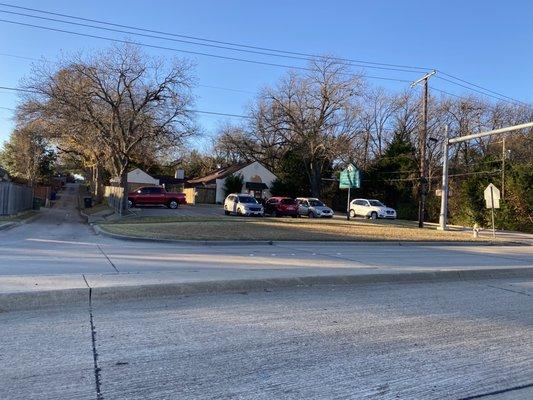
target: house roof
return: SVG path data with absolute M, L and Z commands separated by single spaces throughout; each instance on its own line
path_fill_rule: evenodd
M 193 184 L 199 183 L 206 184 L 214 182 L 217 179 L 222 179 L 244 168 L 253 163 L 242 163 L 238 164 L 235 164 L 231 166 L 223 168 L 218 169 L 214 171 L 203 177 L 195 178 L 188 181 L 188 183 Z
M 166 184 L 172 185 L 173 184 L 181 184 L 187 181 L 185 180 L 187 179 L 174 178 L 176 177 L 165 175 L 152 175 L 153 178 L 158 179 L 161 185 Z

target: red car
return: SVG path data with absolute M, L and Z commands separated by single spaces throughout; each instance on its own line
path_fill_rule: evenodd
M 270 197 L 265 203 L 264 210 L 265 208 L 265 213 L 269 214 L 274 217 L 279 216 L 291 216 L 295 219 L 298 215 L 298 205 L 294 199 L 286 197 Z
M 155 186 L 150 186 L 148 187 L 139 187 L 136 191 L 128 193 L 128 207 L 133 207 L 136 205 L 164 205 L 172 209 L 178 208 L 180 204 L 186 204 L 186 199 L 184 193 L 167 192 L 164 188 Z

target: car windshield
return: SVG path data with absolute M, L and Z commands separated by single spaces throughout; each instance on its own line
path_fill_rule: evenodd
M 371 206 L 384 207 L 384 204 L 377 200 L 369 200 L 369 202 Z
M 257 203 L 256 199 L 250 196 L 239 196 L 238 199 L 240 203 L 251 203 L 255 204 Z
M 313 200 L 309 200 L 309 202 L 310 206 L 317 207 L 317 206 L 322 207 L 326 205 L 320 201 L 315 199 Z
M 292 205 L 296 204 L 295 200 L 291 199 L 282 199 L 281 202 L 281 204 Z

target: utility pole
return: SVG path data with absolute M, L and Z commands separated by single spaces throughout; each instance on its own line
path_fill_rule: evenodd
M 506 137 L 504 134 L 502 142 L 502 168 L 501 185 L 502 189 L 501 192 L 502 196 L 501 197 L 503 201 L 505 198 L 505 168 L 506 152 L 506 148 L 505 143 Z
M 422 123 L 420 129 L 419 138 L 420 160 L 419 196 L 419 203 L 418 222 L 419 228 L 423 228 L 424 226 L 425 207 L 427 192 L 427 159 L 426 155 L 427 139 L 428 106 L 428 99 L 429 95 L 428 90 L 428 79 L 437 73 L 434 69 L 432 72 L 428 73 L 418 80 L 411 84 L 411 88 L 415 87 L 418 83 L 423 82 L 424 84 L 424 91 L 422 101 Z
M 442 230 L 446 230 L 447 220 L 448 198 L 449 187 L 448 184 L 448 170 L 449 148 L 449 139 L 448 124 L 445 127 L 445 136 L 443 144 L 443 171 L 442 175 L 441 198 L 441 205 L 439 219 L 439 225 L 438 229 Z

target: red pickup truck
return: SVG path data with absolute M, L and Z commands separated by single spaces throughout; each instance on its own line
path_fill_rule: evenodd
M 167 206 L 169 208 L 174 209 L 178 208 L 180 204 L 186 204 L 186 199 L 184 194 L 182 193 L 167 192 L 164 188 L 155 186 L 151 186 L 147 187 L 141 187 L 133 192 L 128 193 L 128 207 L 133 207 L 136 205 L 148 204 L 153 205 L 159 204 Z

